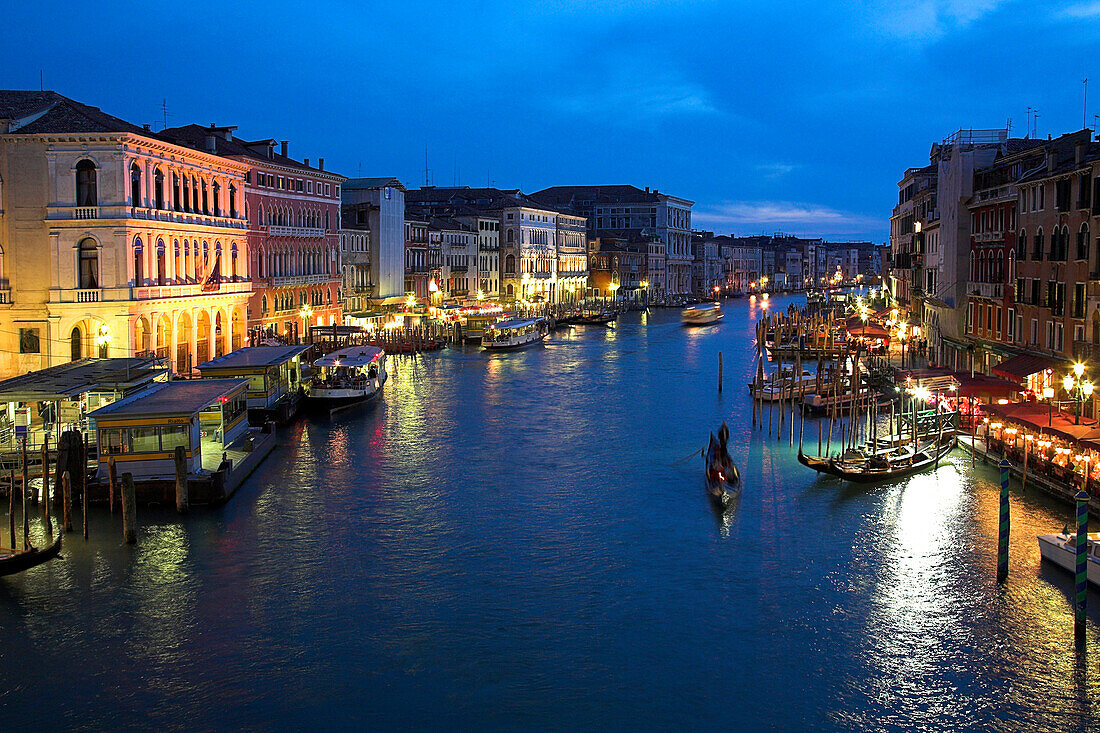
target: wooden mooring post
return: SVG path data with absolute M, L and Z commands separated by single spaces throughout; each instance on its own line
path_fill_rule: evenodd
M 72 492 L 71 479 L 69 471 L 65 471 L 62 476 L 63 507 L 62 505 L 64 532 L 73 532 L 72 519 L 72 503 L 71 499 Z
M 1088 534 L 1088 505 L 1090 496 L 1083 490 L 1075 495 L 1077 524 L 1076 531 L 1076 567 L 1075 588 L 1076 592 L 1075 607 L 1075 633 L 1082 636 L 1086 630 L 1087 592 Z
M 721 393 L 723 388 L 723 356 L 721 350 L 718 353 L 718 392 Z
M 14 552 L 16 548 L 15 518 L 14 511 L 14 481 L 13 479 L 9 493 L 9 505 L 8 509 L 9 519 L 9 529 L 10 549 Z M 13 471 L 11 478 L 14 479 Z
M 176 446 L 174 450 L 174 458 L 176 477 L 176 504 L 177 512 L 181 514 L 187 513 L 189 509 L 188 482 L 188 473 L 184 446 Z
M 108 489 L 110 513 L 113 515 L 115 503 L 115 496 L 117 484 L 117 471 L 115 457 L 108 458 Z
M 136 494 L 132 473 L 124 473 L 121 477 L 121 504 L 123 524 L 123 536 L 125 544 L 136 544 Z
M 1009 566 L 1010 507 L 1009 502 L 1009 481 L 1011 464 L 1006 460 L 1002 460 L 1000 464 L 1000 493 L 999 516 L 998 547 L 997 581 L 1002 583 L 1007 579 Z

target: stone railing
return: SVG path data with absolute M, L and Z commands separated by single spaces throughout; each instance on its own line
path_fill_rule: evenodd
M 147 286 L 137 286 L 132 289 L 132 299 L 137 300 L 154 300 L 172 298 L 192 297 L 207 294 L 223 294 L 246 293 L 251 292 L 253 283 L 246 281 L 230 282 L 224 281 L 219 284 L 218 289 L 204 293 L 201 283 L 189 284 Z
M 299 227 L 270 225 L 266 228 L 270 236 L 276 236 L 299 237 L 308 238 L 323 238 L 326 234 L 326 230 L 322 228 Z
M 108 206 L 80 207 L 70 206 L 50 206 L 47 211 L 47 220 L 63 220 L 67 219 L 80 220 L 105 219 L 136 219 L 218 227 L 241 230 L 247 229 L 247 220 L 238 217 L 218 216 L 193 212 L 178 212 L 173 210 L 155 209 L 122 205 Z
M 999 299 L 1003 298 L 1004 287 L 1004 283 L 975 282 L 970 284 L 972 285 L 972 294 L 982 297 L 992 299 Z
M 98 207 L 77 207 L 73 210 L 74 218 L 83 220 L 90 219 L 95 219 L 99 218 Z
M 278 276 L 271 278 L 272 287 L 286 287 L 327 283 L 333 281 L 339 281 L 339 277 L 326 274 L 314 274 L 310 275 Z

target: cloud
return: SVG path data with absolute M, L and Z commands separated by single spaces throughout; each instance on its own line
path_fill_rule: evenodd
M 1089 2 L 1072 5 L 1064 9 L 1061 14 L 1066 17 L 1076 19 L 1083 19 L 1096 18 L 1100 17 L 1100 0 Z
M 819 235 L 834 235 L 838 234 L 866 236 L 868 232 L 878 231 L 887 226 L 885 222 L 876 218 L 839 210 L 819 204 L 782 201 L 733 201 L 710 207 L 701 207 L 692 212 L 692 223 L 712 228 L 735 227 L 743 231 L 772 231 L 776 230 L 797 231 Z
M 800 167 L 797 165 L 779 162 L 755 165 L 755 169 L 761 173 L 765 178 L 774 179 L 785 176 Z
M 719 113 L 708 92 L 700 86 L 691 82 L 669 77 L 654 79 L 643 78 L 636 79 L 617 79 L 602 87 L 583 90 L 564 96 L 554 95 L 549 98 L 550 106 L 560 112 L 572 115 L 595 116 L 623 121 L 649 121 L 672 116 L 715 115 Z
M 900 2 L 873 2 L 868 10 L 872 25 L 881 31 L 898 38 L 919 42 L 933 41 L 949 33 L 966 27 L 1004 5 L 1009 0 L 904 0 Z

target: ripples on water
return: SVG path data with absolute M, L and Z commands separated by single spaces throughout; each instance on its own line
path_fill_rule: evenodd
M 114 728 L 460 727 L 553 728 L 716 726 L 728 722 L 783 728 L 912 729 L 1087 727 L 1100 693 L 1099 594 L 1092 592 L 1087 654 L 1074 651 L 1070 575 L 1040 564 L 1035 535 L 1062 528 L 1072 509 L 1032 493 L 1014 493 L 1011 574 L 1005 587 L 995 585 L 998 476 L 959 451 L 938 470 L 893 485 L 853 486 L 815 476 L 794 461 L 794 448 L 752 433 L 745 383 L 751 377 L 753 302 L 731 301 L 722 326 L 685 331 L 672 311 L 628 315 L 615 329 L 583 327 L 557 333 L 542 347 L 504 355 L 457 349 L 414 359 L 399 358 L 382 402 L 364 412 L 283 428 L 280 446 L 226 508 L 185 518 L 145 509 L 137 548 L 121 546 L 119 519 L 95 514 L 90 544 L 70 534 L 62 560 L 0 584 L 0 719 L 14 729 L 32 726 Z M 713 514 L 702 491 L 700 458 L 685 460 L 725 418 L 747 483 L 743 497 L 724 521 Z M 725 392 L 716 392 L 717 351 L 725 356 Z

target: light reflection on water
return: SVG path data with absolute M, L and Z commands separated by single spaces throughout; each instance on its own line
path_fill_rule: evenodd
M 139 546 L 122 546 L 118 517 L 94 515 L 91 543 L 69 535 L 63 559 L 19 577 L 0 580 L 0 719 L 15 726 L 170 727 L 356 727 L 532 727 L 717 725 L 731 720 L 789 728 L 1083 727 L 1098 700 L 1100 596 L 1092 592 L 1087 654 L 1074 651 L 1070 575 L 1040 565 L 1035 535 L 1062 527 L 1072 510 L 1034 494 L 1014 494 L 1010 578 L 1002 588 L 996 583 L 997 473 L 959 452 L 937 470 L 892 485 L 852 486 L 814 476 L 798 465 L 788 438 L 767 440 L 751 430 L 746 384 L 752 373 L 752 324 L 760 304 L 730 301 L 721 326 L 683 329 L 676 310 L 629 315 L 615 328 L 581 326 L 555 334 L 541 346 L 503 355 L 462 348 L 420 357 L 397 357 L 383 400 L 364 411 L 291 426 L 281 432 L 280 447 L 226 508 L 187 517 L 143 509 Z M 697 451 L 723 418 L 730 423 L 734 457 L 744 468 L 745 494 L 726 516 L 715 515 L 704 497 Z M 717 394 L 717 351 L 724 352 L 724 391 Z

